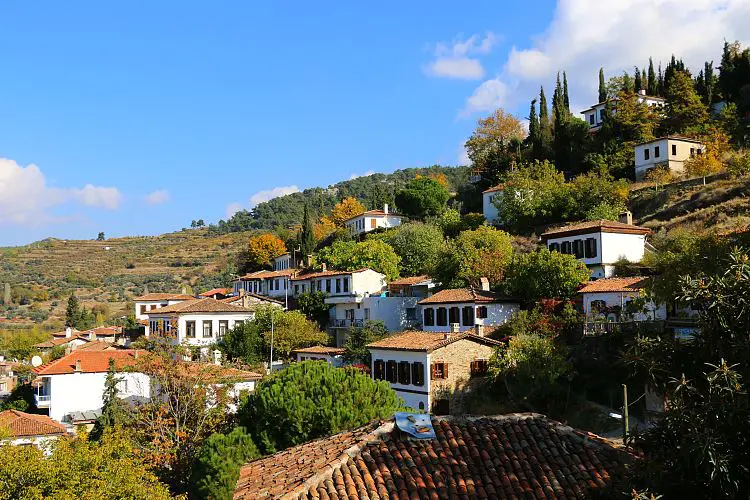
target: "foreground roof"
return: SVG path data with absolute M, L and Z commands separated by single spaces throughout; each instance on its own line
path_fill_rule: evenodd
M 135 298 L 134 301 L 152 301 L 175 300 L 193 300 L 196 298 L 190 295 L 184 294 L 162 293 L 149 293 Z
M 512 302 L 517 302 L 517 299 L 502 297 L 496 293 L 475 288 L 469 287 L 470 288 L 448 289 L 442 290 L 425 299 L 418 302 L 418 304 L 462 303 L 489 303 Z
M 76 350 L 61 358 L 35 368 L 32 370 L 38 375 L 52 375 L 71 374 L 76 372 L 76 362 L 80 361 L 80 373 L 102 373 L 108 371 L 109 363 L 109 359 L 114 359 L 117 370 L 132 366 L 136 363 L 137 358 L 143 351 L 128 349 L 122 350 Z
M 578 291 L 578 293 L 591 293 L 614 292 L 636 292 L 644 288 L 647 278 L 643 277 L 626 277 L 622 278 L 612 278 L 600 279 L 586 283 Z
M 66 434 L 66 430 L 64 426 L 56 422 L 46 415 L 41 415 L 31 414 L 12 409 L 0 412 L 0 428 L 8 429 L 11 437 L 53 436 Z
M 607 220 L 597 220 L 593 221 L 586 221 L 548 230 L 544 232 L 541 236 L 543 240 L 555 237 L 559 237 L 580 234 L 586 234 L 598 232 L 613 233 L 636 234 L 650 234 L 651 230 L 647 228 L 615 221 Z
M 451 334 L 443 332 L 407 331 L 400 334 L 393 335 L 367 345 L 369 349 L 420 351 L 430 352 L 450 344 L 459 340 L 469 340 L 493 346 L 505 345 L 502 342 L 475 334 L 470 331 Z
M 220 313 L 224 312 L 231 313 L 246 313 L 250 311 L 243 307 L 211 298 L 204 298 L 195 300 L 182 302 L 175 304 L 151 310 L 146 312 L 147 315 L 159 315 L 175 313 L 175 314 L 184 313 Z
M 622 465 L 629 461 L 629 455 L 598 436 L 576 430 L 537 414 L 511 414 L 494 417 L 431 417 L 436 436 L 432 439 L 416 439 L 398 429 L 394 422 L 376 423 L 307 443 L 249 463 L 242 467 L 234 495 L 234 499 L 279 498 L 385 499 L 390 498 L 582 498 L 606 487 Z

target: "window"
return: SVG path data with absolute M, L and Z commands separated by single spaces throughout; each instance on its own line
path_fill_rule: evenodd
M 595 238 L 587 238 L 585 241 L 585 258 L 593 258 L 597 256 L 597 243 Z
M 338 278 L 336 280 L 336 285 L 335 290 L 336 288 L 336 294 L 341 293 L 341 280 L 342 279 Z
M 451 307 L 449 310 L 449 323 L 452 324 L 456 323 L 460 323 L 460 312 L 459 307 Z
M 373 217 L 370 221 L 370 225 L 371 229 L 375 229 L 377 226 L 377 220 L 374 218 Z
M 364 311 L 364 320 L 366 321 L 370 319 L 370 310 L 369 308 L 365 308 Z
M 486 319 L 487 317 L 487 307 L 485 306 L 481 306 L 477 308 L 477 318 L 482 319 Z
M 425 405 L 424 402 L 420 401 L 419 404 L 419 410 L 423 411 L 425 409 Z
M 464 306 L 462 310 L 462 321 L 464 326 L 474 326 L 474 310 L 473 306 Z
M 196 325 L 195 321 L 186 321 L 186 337 L 191 338 L 195 338 L 196 332 Z
M 650 158 L 650 151 L 647 147 L 645 150 L 644 148 L 644 160 L 649 160 Z
M 330 294 L 331 292 L 331 281 L 332 280 L 328 279 L 326 281 L 326 292 Z
M 434 362 L 431 366 L 431 380 L 446 379 L 448 375 L 448 368 L 446 362 Z
M 577 239 L 572 242 L 572 252 L 575 256 L 577 258 L 583 258 L 584 256 L 584 244 L 583 240 Z
M 600 121 L 603 121 L 604 119 L 604 109 L 600 109 L 599 112 L 599 117 Z
M 420 362 L 415 362 L 411 364 L 412 368 L 412 381 L 413 385 L 418 386 L 424 386 L 424 364 Z
M 294 293 L 295 295 L 299 294 L 299 285 L 295 284 L 294 287 Z
M 343 289 L 344 293 L 348 293 L 349 291 L 349 278 L 345 277 L 344 279 L 343 277 Z
M 228 329 L 228 320 L 220 320 L 219 323 L 218 338 L 221 338 L 227 333 Z
M 374 379 L 379 380 L 383 380 L 384 378 L 385 365 L 384 361 L 379 359 L 374 361 L 373 368 L 373 375 Z
M 570 254 L 572 253 L 571 242 L 569 241 L 563 241 L 561 244 L 561 253 L 566 254 Z
M 204 320 L 203 323 L 203 336 L 204 338 L 208 338 L 212 337 L 212 321 L 210 320 Z
M 323 280 L 318 280 L 317 283 L 317 291 L 322 291 L 322 286 Z
M 447 326 L 447 312 L 445 307 L 438 307 L 437 310 L 437 320 L 436 322 L 437 326 Z
M 435 322 L 435 316 L 434 318 L 435 313 L 433 308 L 425 308 L 424 311 L 424 326 L 434 326 Z
M 417 319 L 416 314 L 416 308 L 406 308 L 405 313 L 407 321 L 408 320 L 415 320 Z
M 396 361 L 392 360 L 388 360 L 386 363 L 386 369 L 385 378 L 388 382 L 395 383 L 397 382 L 397 365 Z
M 660 156 L 660 148 L 659 146 L 655 146 L 654 149 L 654 158 L 659 158 Z
M 473 377 L 486 375 L 488 371 L 488 360 L 475 360 L 470 363 L 470 375 Z
M 400 361 L 398 365 L 398 383 L 404 385 L 409 385 L 411 381 L 410 378 L 411 373 L 410 372 L 410 363 L 407 361 Z
M 234 328 L 242 327 L 244 325 L 245 321 L 243 320 L 236 320 L 234 324 Z
M 594 125 L 595 121 L 595 116 L 596 115 L 593 114 L 589 115 L 589 123 L 590 125 Z
M 550 243 L 548 248 L 549 248 L 550 251 L 555 251 L 559 252 L 560 250 L 560 244 L 555 242 L 556 243 Z
M 694 156 L 695 152 L 695 148 L 690 148 L 690 155 L 691 157 Z
M 141 305 L 140 308 L 140 314 L 143 315 L 145 314 L 147 310 L 147 306 L 145 305 Z
M 671 151 L 673 156 L 677 155 L 677 145 L 675 144 L 674 143 L 671 147 Z
M 702 150 L 703 149 L 700 148 L 696 149 L 696 151 L 697 155 L 701 155 L 702 154 Z

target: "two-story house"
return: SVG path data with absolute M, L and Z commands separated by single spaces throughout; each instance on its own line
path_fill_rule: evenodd
M 667 320 L 667 310 L 665 304 L 657 304 L 649 299 L 635 308 L 633 301 L 645 297 L 644 292 L 647 281 L 646 277 L 619 277 L 617 278 L 605 278 L 589 282 L 583 285 L 578 291 L 582 299 L 583 311 L 588 321 L 598 320 L 612 322 L 627 321 Z
M 481 288 L 444 289 L 417 303 L 422 307 L 422 330 L 430 332 L 445 332 L 450 330 L 453 325 L 457 325 L 458 331 L 474 330 L 476 326 L 489 327 L 496 327 L 508 321 L 520 308 L 520 304 L 517 299 L 503 297 L 489 290 L 489 282 L 483 277 Z
M 284 298 L 292 295 L 292 292 L 290 280 L 297 274 L 297 270 L 293 269 L 282 269 L 273 271 L 263 270 L 250 273 L 243 276 L 233 283 L 233 288 L 236 295 L 243 292 L 278 298 Z
M 612 113 L 616 113 L 617 103 L 618 98 L 613 98 L 606 101 L 598 103 L 580 112 L 584 115 L 584 121 L 588 124 L 590 132 L 595 132 L 600 129 L 605 119 L 605 110 L 608 102 Z M 659 110 L 663 109 L 666 104 L 666 99 L 659 97 L 646 95 L 645 90 L 638 91 L 636 99 L 638 103 L 644 103 L 648 106 Z
M 172 337 L 177 344 L 185 344 L 189 346 L 200 347 L 202 357 L 208 357 L 208 348 L 219 340 L 231 329 L 238 325 L 254 318 L 254 312 L 250 309 L 209 298 L 189 301 L 161 308 L 148 312 L 149 324 L 146 335 L 167 335 Z
M 385 204 L 383 210 L 370 210 L 344 221 L 346 226 L 353 236 L 358 236 L 380 228 L 391 228 L 399 226 L 401 224 L 403 217 L 397 214 L 389 212 L 388 204 Z
M 194 296 L 183 294 L 161 293 L 150 293 L 134 298 L 135 307 L 135 318 L 138 320 L 148 320 L 147 312 L 158 308 L 172 305 L 189 300 L 195 300 Z
M 550 229 L 541 235 L 541 239 L 550 251 L 556 251 L 574 256 L 589 267 L 592 278 L 605 278 L 612 277 L 614 273 L 614 265 L 618 260 L 625 259 L 633 264 L 641 261 L 645 253 L 646 245 L 646 236 L 652 233 L 650 229 L 633 225 L 631 213 L 627 212 L 621 216 L 623 221 L 600 220 L 577 223 L 554 229 Z
M 702 154 L 706 147 L 700 141 L 686 137 L 676 136 L 666 136 L 635 145 L 634 149 L 635 163 L 635 175 L 637 180 L 643 180 L 650 169 L 660 166 L 666 166 L 670 172 L 678 175 L 684 173 L 684 162 L 693 156 Z
M 409 407 L 438 414 L 447 414 L 461 411 L 462 394 L 474 380 L 487 374 L 488 362 L 493 353 L 502 343 L 471 331 L 450 333 L 442 333 L 419 331 L 408 331 L 367 345 L 371 355 L 371 376 L 377 380 L 386 380 Z

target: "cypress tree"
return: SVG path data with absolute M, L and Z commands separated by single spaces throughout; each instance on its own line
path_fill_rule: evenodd
M 552 141 L 552 125 L 549 116 L 549 110 L 547 104 L 547 100 L 542 86 L 540 89 L 540 105 L 539 112 L 540 146 L 545 152 L 550 148 Z
M 557 76 L 555 89 L 553 93 L 552 106 L 552 117 L 553 123 L 557 124 L 561 116 L 562 112 L 562 108 L 563 94 L 559 71 Z
M 634 70 L 634 90 L 637 94 L 643 87 L 642 88 L 642 83 L 641 74 L 639 68 L 636 66 Z
M 705 104 L 710 106 L 714 101 L 714 96 L 715 78 L 713 68 L 713 61 L 707 62 L 706 61 L 704 65 L 704 71 L 703 71 L 705 90 Z
M 662 97 L 664 96 L 665 88 L 665 80 L 662 71 L 660 63 L 658 69 L 657 86 L 657 90 L 656 95 Z
M 656 75 L 654 69 L 652 58 L 649 58 L 648 79 L 647 88 L 647 94 L 653 96 L 657 95 L 657 86 Z
M 94 440 L 99 440 L 106 429 L 127 423 L 129 417 L 127 408 L 122 400 L 117 396 L 118 392 L 117 385 L 123 378 L 116 376 L 116 369 L 114 359 L 110 358 L 104 386 L 102 412 L 97 420 L 90 436 Z
M 568 84 L 566 72 L 564 70 L 563 75 L 563 90 L 564 94 L 563 99 L 564 106 L 567 113 L 570 113 L 570 105 L 568 89 Z
M 529 140 L 534 151 L 537 151 L 538 149 L 540 138 L 540 126 L 536 110 L 536 99 L 533 99 L 530 104 L 529 119 Z
M 622 82 L 622 86 L 621 90 L 624 92 L 628 93 L 632 93 L 633 91 L 633 80 L 630 75 L 626 72 L 624 72 L 623 75 Z
M 69 297 L 66 309 L 66 316 L 65 325 L 66 327 L 77 328 L 81 322 L 82 318 L 82 313 L 79 302 L 77 298 L 74 294 L 70 294 L 72 295 Z
M 645 68 L 641 70 L 641 86 L 639 90 L 646 90 L 647 81 L 647 77 Z
M 309 212 L 308 204 L 306 202 L 304 206 L 302 228 L 300 234 L 300 242 L 301 252 L 306 260 L 307 256 L 312 254 L 315 247 L 315 241 L 313 231 L 313 224 Z
M 599 88 L 598 90 L 599 96 L 598 98 L 600 103 L 607 100 L 607 92 L 606 85 L 603 68 L 600 68 L 599 73 Z

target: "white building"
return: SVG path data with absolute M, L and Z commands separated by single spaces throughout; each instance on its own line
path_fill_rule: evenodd
M 321 346 L 311 346 L 313 347 L 302 348 L 293 350 L 292 354 L 297 362 L 308 361 L 325 361 L 330 365 L 334 367 L 341 367 L 344 365 L 343 354 L 345 353 L 345 349 L 339 347 Z
M 488 223 L 495 225 L 499 224 L 499 216 L 498 209 L 495 203 L 496 200 L 501 200 L 504 192 L 504 185 L 495 186 L 483 191 L 483 214 Z
M 657 304 L 650 300 L 646 300 L 642 307 L 636 307 L 631 301 L 644 297 L 644 289 L 646 282 L 646 278 L 640 277 L 627 277 L 623 278 L 611 278 L 601 279 L 587 283 L 578 291 L 583 300 L 583 310 L 587 320 L 592 321 L 596 320 L 609 322 L 667 320 L 667 310 L 665 304 Z
M 95 412 L 101 410 L 106 377 L 110 359 L 114 359 L 118 376 L 121 380 L 118 385 L 118 394 L 122 399 L 138 402 L 147 401 L 151 395 L 149 376 L 139 373 L 121 371 L 136 364 L 137 356 L 144 353 L 134 350 L 105 350 L 101 351 L 79 350 L 34 369 L 39 381 L 35 397 L 37 408 L 47 409 L 49 416 L 54 420 L 62 423 L 67 421 L 66 417 L 73 412 Z
M 580 112 L 584 115 L 584 119 L 589 126 L 590 132 L 598 131 L 601 127 L 605 119 L 605 110 L 607 102 L 611 103 L 611 109 L 612 113 L 616 113 L 617 98 L 613 98 L 608 101 L 598 103 L 587 109 Z M 645 95 L 645 91 L 641 90 L 637 95 L 637 102 L 646 104 L 647 106 L 662 109 L 666 104 L 666 99 L 659 97 Z
M 591 271 L 592 278 L 605 278 L 612 277 L 614 273 L 614 265 L 618 260 L 625 259 L 632 263 L 637 263 L 641 261 L 645 253 L 646 243 L 646 236 L 652 232 L 646 228 L 632 225 L 632 216 L 628 213 L 622 217 L 627 222 L 601 220 L 578 223 L 555 229 L 549 230 L 542 234 L 541 239 L 549 250 L 573 255 L 580 261 L 587 265 Z
M 0 430 L 5 430 L 8 434 L 3 436 L 2 442 L 17 446 L 27 446 L 31 445 L 36 446 L 49 453 L 49 447 L 55 440 L 67 434 L 66 428 L 59 423 L 44 415 L 31 414 L 12 409 L 0 412 Z
M 388 381 L 396 393 L 405 401 L 406 405 L 417 410 L 429 411 L 436 414 L 444 414 L 460 411 L 460 400 L 454 397 L 460 390 L 486 374 L 489 360 L 495 349 L 503 344 L 497 341 L 471 332 L 457 333 L 440 333 L 413 331 L 388 337 L 367 346 L 372 358 L 371 374 L 374 379 Z
M 380 294 L 386 289 L 386 276 L 368 268 L 351 271 L 345 271 L 327 270 L 324 264 L 322 270 L 316 271 L 308 271 L 297 275 L 291 279 L 291 288 L 294 295 L 314 291 L 326 292 L 326 303 L 330 304 L 350 302 L 351 299 L 359 301 L 366 296 Z
M 385 204 L 383 210 L 370 210 L 349 219 L 345 223 L 346 227 L 350 230 L 351 234 L 357 236 L 374 230 L 380 228 L 390 228 L 399 226 L 402 221 L 402 216 L 389 212 L 388 204 Z
M 253 319 L 255 314 L 252 310 L 213 299 L 208 298 L 189 301 L 161 308 L 148 312 L 149 324 L 146 335 L 168 335 L 173 337 L 176 343 L 202 348 L 201 352 L 203 356 L 208 356 L 208 347 L 214 344 L 219 340 L 231 329 L 240 324 Z
M 685 137 L 673 136 L 666 136 L 638 144 L 634 147 L 635 163 L 635 175 L 637 180 L 643 180 L 647 172 L 654 167 L 665 165 L 673 174 L 682 174 L 684 170 L 684 161 L 692 157 L 703 153 L 705 147 L 700 141 Z
M 454 324 L 459 331 L 475 330 L 477 326 L 483 327 L 495 327 L 506 323 L 520 308 L 520 304 L 516 299 L 504 298 L 488 290 L 488 283 L 484 280 L 483 289 L 467 288 L 442 290 L 423 300 L 418 303 L 422 309 L 422 330 L 430 332 L 445 332 L 450 330 Z
M 195 297 L 184 294 L 158 293 L 148 293 L 134 299 L 135 305 L 135 316 L 137 320 L 148 320 L 147 312 L 148 312 L 157 308 L 176 304 L 188 300 L 195 300 Z
M 271 271 L 263 270 L 250 273 L 239 278 L 233 285 L 234 292 L 237 294 L 244 292 L 278 298 L 283 298 L 291 294 L 290 283 L 290 279 L 296 275 L 297 271 L 293 269 L 282 269 L 284 270 Z
M 279 271 L 289 269 L 294 269 L 299 267 L 299 262 L 295 263 L 293 257 L 291 253 L 286 253 L 273 258 L 273 271 Z M 298 251 L 294 253 L 299 253 Z

